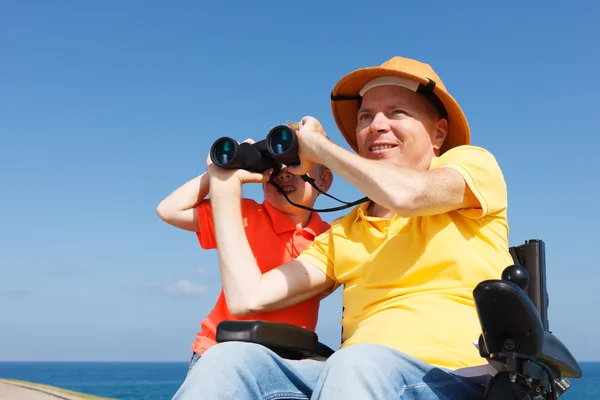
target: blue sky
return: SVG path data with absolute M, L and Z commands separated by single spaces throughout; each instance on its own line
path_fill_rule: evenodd
M 594 207 L 600 194 L 596 170 L 597 127 L 600 57 L 597 44 L 599 7 L 594 1 L 545 2 L 537 6 L 524 2 L 437 4 L 380 1 L 376 3 L 322 2 L 147 2 L 130 0 L 126 2 L 6 1 L 1 4 L 0 25 L 0 360 L 189 360 L 191 343 L 201 321 L 215 302 L 220 283 L 215 253 L 201 250 L 194 235 L 166 225 L 155 214 L 156 205 L 176 187 L 204 171 L 206 155 L 213 140 L 223 135 L 260 140 L 273 125 L 311 114 L 321 120 L 331 139 L 344 144 L 331 115 L 329 93 L 339 78 L 357 68 L 379 64 L 397 54 L 431 63 L 468 116 L 474 144 L 488 149 L 497 157 L 509 186 L 510 243 L 515 245 L 529 238 L 543 238 L 547 244 L 551 328 L 580 360 L 600 360 L 600 310 L 597 287 L 600 277 L 597 258 L 599 217 Z M 339 345 L 340 291 L 323 302 L 318 331 L 323 341 L 333 347 Z M 330 193 L 348 202 L 363 196 L 338 177 Z M 245 188 L 246 195 L 261 200 L 260 189 L 256 186 Z M 339 205 L 323 198 L 319 207 Z M 342 214 L 338 212 L 324 215 L 329 220 Z

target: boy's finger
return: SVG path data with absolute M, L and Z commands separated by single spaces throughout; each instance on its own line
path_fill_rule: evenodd
M 270 169 L 265 171 L 261 174 L 261 182 L 267 182 L 270 178 L 272 174 L 273 170 L 274 169 Z
M 263 177 L 262 182 L 268 182 L 270 179 L 272 175 L 273 171 L 273 169 L 270 169 L 263 172 L 262 177 Z
M 244 174 L 243 181 L 248 183 L 255 182 L 266 182 L 269 180 L 272 173 L 272 169 L 266 171 L 262 173 L 245 171 L 246 173 Z
M 308 173 L 309 168 L 306 168 L 305 164 L 301 163 L 301 164 L 293 166 L 290 166 L 287 168 L 288 172 L 289 172 L 295 175 L 303 175 L 307 173 Z

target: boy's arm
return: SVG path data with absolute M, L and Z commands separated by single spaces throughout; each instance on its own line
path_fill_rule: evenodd
M 293 260 L 264 274 L 258 268 L 244 230 L 240 205 L 241 189 L 240 181 L 236 179 L 220 179 L 211 180 L 210 194 L 213 206 L 213 215 L 222 283 L 229 310 L 233 315 L 241 316 L 279 309 L 298 303 L 316 295 L 332 287 L 334 283 L 325 273 L 306 261 Z
M 199 228 L 197 212 L 195 208 L 209 193 L 209 177 L 207 173 L 203 174 L 189 181 L 178 188 L 160 203 L 157 208 L 157 213 L 162 220 L 176 227 L 189 231 L 198 232 Z

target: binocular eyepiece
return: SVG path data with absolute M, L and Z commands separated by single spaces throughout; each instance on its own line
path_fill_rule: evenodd
M 252 144 L 246 143 L 240 143 L 229 137 L 222 137 L 216 140 L 213 144 L 210 151 L 210 157 L 213 163 L 218 166 L 227 169 L 243 169 L 254 172 L 262 172 L 270 168 L 277 170 L 284 164 L 288 166 L 292 165 L 296 165 L 300 163 L 298 155 L 298 141 L 295 133 L 291 128 L 286 125 L 278 125 L 269 131 L 265 139 Z

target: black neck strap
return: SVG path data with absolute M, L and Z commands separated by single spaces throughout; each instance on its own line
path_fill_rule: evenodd
M 311 211 L 318 212 L 330 212 L 337 211 L 352 207 L 367 201 L 369 200 L 368 197 L 365 197 L 355 201 L 351 202 L 347 202 L 340 200 L 333 196 L 332 196 L 318 188 L 316 184 L 314 183 L 314 179 L 305 174 L 300 177 L 306 182 L 307 182 L 320 193 L 337 201 L 345 204 L 344 206 L 322 209 L 316 209 L 312 208 L 292 202 L 285 193 L 279 185 L 272 180 L 269 180 L 268 184 L 269 183 L 275 187 L 286 199 L 289 203 L 299 208 Z

